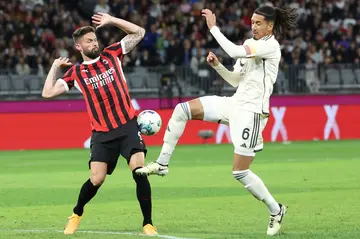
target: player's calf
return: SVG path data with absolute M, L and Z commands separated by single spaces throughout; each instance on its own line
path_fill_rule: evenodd
M 94 185 L 89 178 L 83 185 L 80 190 L 77 203 L 73 210 L 74 214 L 79 215 L 77 216 L 82 216 L 84 209 L 85 206 L 96 194 L 101 185 Z
M 136 183 L 136 193 L 140 206 L 143 216 L 143 226 L 150 224 L 152 225 L 152 207 L 151 192 L 151 188 L 150 184 L 146 175 L 140 175 L 134 172 L 139 168 L 135 168 L 133 171 L 133 178 Z
M 164 142 L 159 156 L 157 162 L 162 165 L 168 165 L 172 154 L 176 146 L 179 139 L 183 133 L 186 125 L 187 121 L 192 119 L 192 115 L 189 103 L 185 102 L 186 103 L 181 103 L 177 104 L 168 123 L 163 140 Z
M 270 214 L 270 220 L 267 231 L 267 235 L 273 236 L 279 233 L 282 223 L 282 219 L 286 212 L 286 207 L 282 205 L 277 203 L 276 201 L 269 192 L 262 180 L 248 169 L 247 170 L 233 171 L 233 175 L 235 179 L 242 183 L 247 190 L 256 198 L 266 204 L 269 210 Z
M 279 205 L 271 195 L 261 179 L 258 176 L 248 169 L 249 170 L 233 171 L 233 175 L 235 179 L 242 183 L 244 186 L 254 197 L 263 202 L 268 206 L 269 211 L 271 215 L 276 215 L 280 212 L 280 208 Z

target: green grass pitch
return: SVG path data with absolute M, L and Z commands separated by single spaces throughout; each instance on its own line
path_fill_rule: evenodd
M 95 198 L 87 205 L 79 230 L 92 232 L 79 232 L 71 236 L 65 236 L 61 232 L 77 198 L 80 187 L 89 175 L 87 165 L 89 151 L 85 149 L 71 150 L 0 152 L 0 238 L 38 239 L 43 238 L 145 238 L 134 233 L 141 233 L 141 213 L 135 194 L 135 185 L 124 159 L 119 159 L 118 166 L 113 175 L 107 178 Z M 294 142 L 288 145 L 266 143 L 264 151 L 258 154 L 252 167 L 253 171 L 260 176 L 278 201 L 289 206 L 280 238 L 360 238 L 360 171 L 359 140 L 358 141 Z M 248 193 L 232 176 L 232 160 L 233 150 L 231 145 L 203 145 L 199 146 L 179 146 L 174 153 L 170 166 L 170 174 L 165 177 L 151 176 L 153 204 L 153 220 L 163 238 L 265 238 L 268 220 L 267 208 Z M 155 159 L 159 152 L 160 147 L 149 147 L 147 162 Z M 125 232 L 133 233 L 126 236 Z

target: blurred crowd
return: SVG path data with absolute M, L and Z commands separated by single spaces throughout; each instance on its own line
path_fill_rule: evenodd
M 54 59 L 60 56 L 69 58 L 73 63 L 81 62 L 81 58 L 74 48 L 71 36 L 73 31 L 82 26 L 91 25 L 91 15 L 96 12 L 104 12 L 134 22 L 146 28 L 146 35 L 142 42 L 124 59 L 127 66 L 153 66 L 174 64 L 179 65 L 189 65 L 195 73 L 202 64 L 206 64 L 205 60 L 208 51 L 212 50 L 219 55 L 224 64 L 230 65 L 234 62 L 226 56 L 212 37 L 200 12 L 204 8 L 210 8 L 217 16 L 217 23 L 223 33 L 232 41 L 240 45 L 246 39 L 251 37 L 251 14 L 259 6 L 265 4 L 281 7 L 287 7 L 296 8 L 298 13 L 298 28 L 290 32 L 286 39 L 278 39 L 282 45 L 283 56 L 282 64 L 359 63 L 360 59 L 360 0 L 281 0 L 266 1 L 246 0 L 223 0 L 219 1 L 199 0 L 80 0 L 76 1 L 48 0 L 8 0 L 0 2 L 0 69 L 12 70 L 15 74 L 24 75 L 32 73 L 44 75 Z M 122 31 L 109 26 L 98 31 L 98 37 L 103 47 L 119 40 L 125 35 Z

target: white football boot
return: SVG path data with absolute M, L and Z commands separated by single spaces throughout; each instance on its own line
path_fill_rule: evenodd
M 165 176 L 167 175 L 169 171 L 168 166 L 165 166 L 160 164 L 156 162 L 150 162 L 149 164 L 142 168 L 141 168 L 138 169 L 134 172 L 141 175 L 152 175 Z
M 284 217 L 286 213 L 286 209 L 287 207 L 283 205 L 279 204 L 280 208 L 280 210 L 279 214 L 275 215 L 270 215 L 270 219 L 269 224 L 267 231 L 267 235 L 269 236 L 273 236 L 278 234 L 280 231 L 282 224 L 283 217 Z

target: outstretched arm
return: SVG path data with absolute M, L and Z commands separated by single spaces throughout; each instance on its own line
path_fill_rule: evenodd
M 93 23 L 99 25 L 95 28 L 99 29 L 98 28 L 103 26 L 107 24 L 110 24 L 115 26 L 121 29 L 128 34 L 128 35 L 124 37 L 121 41 L 122 46 L 123 50 L 123 54 L 125 54 L 129 52 L 142 40 L 145 35 L 145 29 L 137 25 L 122 19 L 111 16 L 109 14 L 103 13 L 98 13 L 93 15 L 92 20 L 93 18 Z

